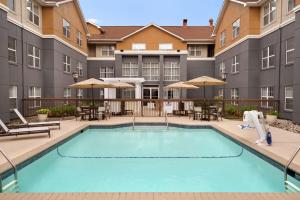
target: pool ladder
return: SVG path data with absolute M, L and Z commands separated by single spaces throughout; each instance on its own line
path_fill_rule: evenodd
M 169 129 L 168 115 L 168 113 L 166 113 L 165 116 L 165 121 L 167 129 Z
M 135 128 L 135 122 L 136 120 L 134 112 L 133 115 L 132 127 L 133 131 Z
M 4 185 L 3 186 L 3 182 L 1 174 L 0 175 L 0 193 L 11 191 L 17 191 L 18 187 L 18 178 L 17 169 L 13 162 L 9 159 L 5 152 L 1 149 L 0 148 L 0 152 L 3 156 L 8 162 L 12 167 L 14 172 L 14 179 L 8 183 Z
M 284 169 L 284 182 L 285 188 L 287 192 L 300 192 L 300 188 L 294 184 L 288 181 L 288 169 L 291 164 L 297 155 L 300 151 L 300 145 L 298 148 L 292 156 L 288 162 Z

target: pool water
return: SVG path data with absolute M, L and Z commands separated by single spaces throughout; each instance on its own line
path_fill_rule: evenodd
M 212 129 L 196 129 L 174 128 L 144 126 L 146 127 L 137 127 L 133 131 L 131 127 L 104 129 L 91 129 L 87 130 L 25 167 L 19 171 L 19 192 L 25 192 L 284 192 L 283 177 L 283 172 L 225 137 L 221 134 Z

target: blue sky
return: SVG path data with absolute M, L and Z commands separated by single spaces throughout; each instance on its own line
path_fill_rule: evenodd
M 108 25 L 146 25 L 150 23 L 154 23 L 160 25 L 182 25 L 182 19 L 187 18 L 189 21 L 189 25 L 208 25 L 208 21 L 211 17 L 216 21 L 220 9 L 222 5 L 223 0 L 79 0 L 86 19 L 91 20 L 101 26 Z

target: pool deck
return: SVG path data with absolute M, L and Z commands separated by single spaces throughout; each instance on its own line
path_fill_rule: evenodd
M 262 145 L 258 146 L 255 142 L 258 136 L 254 129 L 241 130 L 238 126 L 243 123 L 241 121 L 227 120 L 206 122 L 193 120 L 186 117 L 169 117 L 167 121 L 171 124 L 202 126 L 209 125 L 263 154 L 284 165 L 295 151 L 300 144 L 300 135 L 276 128 L 271 127 L 273 139 L 273 146 Z M 67 120 L 61 122 L 61 130 L 51 130 L 51 138 L 48 138 L 47 134 L 41 134 L 13 137 L 0 138 L 0 148 L 17 164 L 22 162 L 79 131 L 91 125 L 115 125 L 132 123 L 132 117 L 112 117 L 111 119 L 99 121 L 83 121 Z M 54 194 L 0 194 L 0 200 L 19 199 L 62 199 L 91 199 L 177 199 L 232 199 L 233 195 L 235 199 L 300 199 L 300 194 L 265 194 L 247 194 L 233 193 L 229 194 L 209 193 L 178 193 L 120 193 L 90 194 L 86 193 Z M 136 123 L 164 123 L 165 119 L 161 117 L 145 117 L 141 118 L 136 118 Z M 293 170 L 300 174 L 300 155 L 298 155 L 291 166 Z M 1 156 L 0 161 L 0 173 L 11 167 Z

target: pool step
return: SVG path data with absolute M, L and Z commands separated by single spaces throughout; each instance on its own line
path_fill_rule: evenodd
M 17 192 L 18 186 L 18 181 L 16 180 L 12 180 L 12 181 L 2 187 L 2 191 L 3 193 L 8 192 Z
M 285 186 L 286 192 L 300 192 L 300 188 L 298 187 L 294 184 L 288 181 L 285 181 Z

